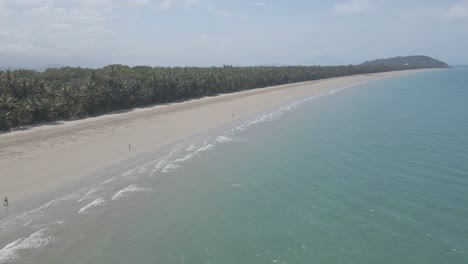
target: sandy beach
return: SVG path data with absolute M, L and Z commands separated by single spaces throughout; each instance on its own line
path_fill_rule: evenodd
M 80 120 L 61 122 L 32 127 L 27 129 L 0 134 L 0 196 L 8 195 L 10 202 L 25 201 L 56 190 L 79 179 L 91 178 L 96 172 L 122 163 L 142 153 L 158 150 L 162 147 L 233 121 L 246 118 L 256 113 L 279 106 L 300 98 L 368 81 L 418 72 L 423 70 L 406 71 L 359 75 L 278 86 L 210 97 L 182 102 L 139 109 Z

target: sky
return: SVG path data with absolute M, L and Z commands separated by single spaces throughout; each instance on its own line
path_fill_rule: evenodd
M 431 56 L 453 65 L 468 64 L 468 0 L 294 0 L 0 0 L 0 66 L 23 67 L 34 67 L 54 63 L 70 66 L 99 67 L 110 64 L 162 66 L 217 66 L 225 64 L 240 66 L 249 65 L 331 65 L 354 64 L 378 58 L 421 54 Z

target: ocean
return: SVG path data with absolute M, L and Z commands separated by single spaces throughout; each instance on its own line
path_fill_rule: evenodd
M 99 182 L 59 197 L 41 206 L 0 220 L 0 263 L 192 263 L 196 264 L 207 263 L 360 263 L 410 263 L 415 264 L 468 263 L 468 68 L 453 68 L 412 74 L 370 82 L 299 100 L 191 138 L 156 153 L 147 153 L 123 166 L 104 173 Z

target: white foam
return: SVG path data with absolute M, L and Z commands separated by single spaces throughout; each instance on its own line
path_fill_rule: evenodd
M 165 166 L 171 162 L 171 158 L 172 158 L 174 154 L 179 148 L 176 148 L 167 155 L 160 160 L 156 165 L 154 170 L 152 171 L 155 172 L 159 170 L 162 170 Z
M 173 166 L 177 163 L 182 163 L 187 161 L 191 159 L 196 156 L 194 155 L 197 153 L 193 152 L 195 153 L 191 153 L 181 158 L 179 158 L 170 163 L 169 165 Z M 166 165 L 165 169 L 167 167 Z M 164 168 L 163 171 L 164 173 Z
M 246 129 L 246 125 L 244 124 L 238 126 L 234 129 L 239 130 L 241 130 L 242 131 Z
M 155 167 L 155 166 L 159 161 L 163 159 L 163 157 L 162 157 L 155 160 L 149 162 L 139 167 L 138 172 L 139 173 L 145 173 L 152 172 Z
M 105 189 L 105 188 L 101 186 L 96 186 L 98 187 L 91 188 L 83 197 L 78 200 L 78 202 L 81 202 L 85 200 L 93 199 L 95 195 L 93 194 L 95 194 Z
M 4 263 L 18 260 L 20 256 L 18 251 L 21 250 L 38 248 L 43 247 L 50 243 L 54 238 L 51 236 L 44 236 L 46 229 L 44 228 L 32 234 L 26 238 L 21 238 L 14 241 L 8 244 L 2 249 L 0 251 L 0 263 Z
M 211 149 L 215 146 L 214 145 L 210 143 L 210 144 L 205 145 L 196 150 L 195 153 L 203 152 Z
M 87 214 L 89 209 L 91 209 L 98 206 L 105 204 L 106 201 L 101 196 L 90 203 L 83 207 L 78 211 L 78 213 L 83 214 Z
M 152 190 L 150 189 L 142 187 L 141 187 L 135 184 L 132 184 L 127 187 L 117 192 L 112 198 L 112 200 L 118 200 L 129 196 L 131 192 L 144 192 Z
M 83 188 L 68 195 L 63 196 L 59 201 L 61 202 L 64 201 L 76 201 L 79 197 L 83 195 L 83 194 L 86 190 L 86 188 Z
M 153 170 L 148 176 L 149 177 L 153 177 L 157 176 L 157 170 Z
M 162 173 L 167 173 L 172 172 L 176 170 L 181 166 L 175 163 L 177 162 L 173 162 L 168 164 L 163 168 Z
M 215 142 L 220 143 L 224 143 L 233 142 L 234 140 L 234 139 L 224 136 L 219 136 L 215 141 Z
M 187 155 L 182 158 L 178 159 L 177 161 L 181 162 L 185 162 L 193 158 L 195 155 L 196 154 L 192 153 L 188 155 Z
M 131 169 L 121 175 L 124 177 L 138 173 L 138 170 L 140 169 L 134 168 Z
M 252 120 L 247 121 L 238 126 L 235 127 L 235 130 L 245 130 L 251 126 L 260 123 L 268 121 L 271 121 L 278 117 L 280 117 L 285 111 L 289 111 L 293 109 L 304 102 L 308 101 L 315 98 L 323 96 L 323 94 L 319 94 L 313 96 L 307 97 L 296 101 L 282 107 L 274 111 L 267 113 L 265 113 Z
M 194 151 L 186 155 L 182 157 L 177 158 L 175 153 L 178 149 L 174 150 L 159 161 L 154 170 L 150 173 L 149 177 L 152 177 L 157 174 L 158 171 L 161 171 L 163 173 L 167 173 L 172 172 L 176 170 L 181 167 L 181 163 L 186 162 L 197 156 L 201 152 L 207 151 L 213 148 L 215 143 L 229 142 L 234 140 L 224 136 L 220 136 L 213 142 L 208 144 L 206 140 L 204 142 L 202 146 L 197 148 L 195 145 L 191 144 L 189 148 L 186 149 L 186 151 Z M 192 150 L 196 149 L 195 151 Z
M 192 151 L 192 150 L 196 149 L 196 146 L 192 144 L 185 150 L 188 152 Z
M 23 224 L 23 227 L 25 227 L 29 225 L 29 224 L 33 222 L 33 220 L 31 220 Z
M 329 92 L 330 95 L 335 94 L 335 93 L 343 90 L 350 87 L 356 86 L 362 84 L 369 82 L 367 81 L 362 81 L 360 82 L 344 86 L 333 90 Z
M 100 185 L 104 185 L 115 181 L 117 178 L 118 177 L 114 176 L 102 182 L 101 183 Z M 125 176 L 125 175 L 126 174 L 122 175 Z
M 38 219 L 42 218 L 44 215 L 43 211 L 48 208 L 56 204 L 61 201 L 65 196 L 61 196 L 50 201 L 34 209 L 29 211 L 23 212 L 1 222 L 0 229 L 0 233 L 6 233 L 11 232 L 21 227 L 27 223 Z

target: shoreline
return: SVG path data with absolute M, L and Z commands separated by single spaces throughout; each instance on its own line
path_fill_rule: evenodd
M 348 76 L 262 88 L 168 104 L 141 108 L 73 121 L 62 121 L 57 124 L 49 124 L 37 125 L 26 129 L 0 134 L 0 167 L 2 171 L 0 178 L 0 195 L 8 195 L 10 201 L 19 204 L 35 198 L 58 192 L 62 188 L 69 188 L 74 183 L 95 178 L 104 170 L 136 160 L 142 155 L 160 150 L 177 142 L 233 122 L 246 119 L 257 113 L 280 106 L 292 101 L 369 81 L 434 70 L 435 69 L 423 69 Z

